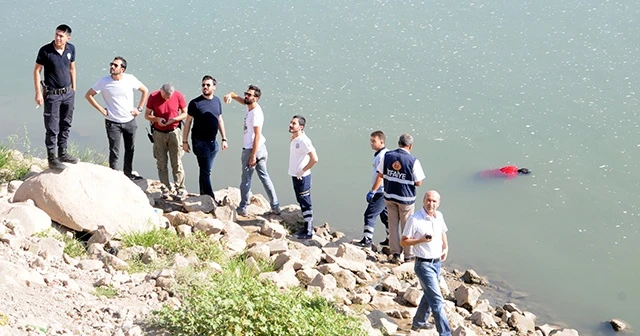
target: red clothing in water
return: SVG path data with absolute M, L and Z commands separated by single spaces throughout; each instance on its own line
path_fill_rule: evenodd
M 499 169 L 495 169 L 487 170 L 480 172 L 480 176 L 483 178 L 501 177 L 512 178 L 516 177 L 518 174 L 518 167 L 513 165 L 511 166 L 506 166 Z
M 506 166 L 499 169 L 503 174 L 511 176 L 514 176 L 518 174 L 518 167 L 513 165 L 509 166 Z

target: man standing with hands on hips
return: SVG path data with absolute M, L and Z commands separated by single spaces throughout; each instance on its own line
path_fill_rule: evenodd
M 71 38 L 71 28 L 63 23 L 56 28 L 54 40 L 50 43 L 41 47 L 37 55 L 35 67 L 33 72 L 35 92 L 35 101 L 38 107 L 44 104 L 45 142 L 49 168 L 59 170 L 67 168 L 62 162 L 75 164 L 79 161 L 67 152 L 69 134 L 73 117 L 76 84 L 75 47 L 68 42 Z M 41 73 L 44 68 L 44 80 L 41 80 Z
M 310 239 L 313 235 L 313 216 L 311 198 L 311 169 L 318 161 L 318 157 L 311 141 L 304 132 L 306 124 L 306 118 L 295 114 L 290 122 L 289 129 L 291 136 L 289 166 L 288 173 L 292 178 L 294 191 L 304 219 L 305 226 L 294 236 L 299 239 Z
M 451 331 L 444 309 L 444 303 L 439 284 L 439 279 L 442 262 L 446 260 L 448 253 L 447 227 L 441 212 L 436 210 L 440 203 L 440 194 L 434 190 L 430 190 L 424 196 L 422 208 L 411 216 L 403 232 L 400 244 L 404 247 L 413 246 L 415 257 L 414 269 L 424 293 L 412 322 L 412 330 L 417 331 L 421 329 L 430 329 L 434 327 L 426 321 L 432 311 L 433 312 L 434 322 L 440 336 L 452 336 Z
M 247 110 L 244 117 L 244 122 L 243 147 L 241 157 L 242 171 L 240 187 L 241 200 L 236 210 L 238 215 L 244 216 L 248 215 L 246 209 L 250 202 L 251 184 L 252 177 L 254 170 L 258 170 L 258 176 L 263 185 L 271 204 L 271 210 L 276 214 L 280 214 L 280 209 L 278 199 L 274 187 L 267 170 L 267 166 L 268 152 L 265 144 L 266 140 L 262 133 L 264 121 L 264 114 L 261 107 L 258 102 L 261 96 L 261 89 L 254 85 L 250 85 L 242 98 L 233 92 L 231 92 L 224 96 L 225 103 L 230 103 L 232 99 L 246 106 Z
M 120 56 L 116 56 L 110 64 L 110 75 L 102 78 L 91 88 L 86 92 L 85 97 L 89 103 L 105 117 L 105 124 L 109 145 L 109 167 L 115 170 L 118 163 L 121 139 L 124 139 L 124 161 L 123 168 L 124 174 L 132 180 L 142 180 L 141 176 L 133 175 L 133 163 L 137 125 L 135 117 L 143 111 L 148 94 L 148 88 L 133 75 L 125 73 L 127 66 L 126 60 Z M 100 92 L 106 104 L 106 108 L 101 106 L 93 97 Z M 134 103 L 134 90 L 141 91 L 141 96 L 136 108 Z
M 153 132 L 153 155 L 156 160 L 159 178 L 165 188 L 165 192 L 169 194 L 176 192 L 176 196 L 182 200 L 187 194 L 184 183 L 184 171 L 181 159 L 183 155 L 181 121 L 187 117 L 186 103 L 183 94 L 176 90 L 172 84 L 167 83 L 162 85 L 161 89 L 152 93 L 148 99 L 145 115 L 145 119 L 149 120 L 152 124 Z M 170 159 L 175 186 L 175 190 L 172 186 L 169 180 L 168 165 Z

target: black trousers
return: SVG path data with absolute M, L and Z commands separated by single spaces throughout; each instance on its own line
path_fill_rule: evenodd
M 131 177 L 133 168 L 132 169 L 135 144 L 135 136 L 137 129 L 137 124 L 135 118 L 130 121 L 125 123 L 121 123 L 105 120 L 105 124 L 107 136 L 109 143 L 109 167 L 116 170 L 119 157 L 121 139 L 124 140 L 124 159 L 123 170 L 126 176 Z
M 75 91 L 71 90 L 63 94 L 46 94 L 44 98 L 44 123 L 46 132 L 45 135 L 45 142 L 48 158 L 56 157 L 56 146 L 58 155 L 64 155 L 67 150 L 67 145 L 73 116 L 75 95 Z

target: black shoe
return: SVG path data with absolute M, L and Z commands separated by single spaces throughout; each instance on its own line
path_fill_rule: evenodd
M 357 246 L 366 248 L 370 248 L 372 244 L 372 242 L 371 240 L 364 237 L 359 241 L 355 242 L 352 243 Z
M 390 260 L 390 263 L 397 264 L 397 265 L 401 265 L 403 262 L 400 256 L 400 254 L 393 254 Z
M 66 153 L 62 155 L 59 155 L 59 160 L 62 162 L 68 163 L 75 164 L 79 162 L 79 159 L 72 156 L 68 153 Z
M 414 331 L 425 330 L 429 330 L 434 328 L 434 325 L 430 323 L 426 322 L 425 323 L 423 326 L 413 326 L 412 324 L 411 330 Z
M 130 175 L 132 176 L 128 176 L 128 178 L 135 182 L 135 181 L 139 181 L 145 179 L 141 176 L 137 175 Z
M 49 168 L 51 169 L 58 170 L 62 170 L 66 169 L 66 166 L 57 158 L 52 158 L 48 160 Z
M 382 246 L 389 246 L 389 240 L 388 238 L 383 241 L 379 243 Z
M 314 236 L 309 234 L 303 233 L 299 233 L 295 235 L 295 238 L 302 240 L 310 239 Z

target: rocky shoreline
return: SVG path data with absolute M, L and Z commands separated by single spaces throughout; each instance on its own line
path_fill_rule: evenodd
M 169 335 L 148 324 L 151 313 L 166 304 L 179 310 L 181 303 L 171 289 L 181 268 L 204 263 L 193 256 L 175 255 L 169 266 L 152 272 L 130 274 L 128 260 L 153 261 L 159 251 L 139 246 L 124 247 L 118 237 L 118 228 L 104 221 L 110 214 L 123 219 L 132 203 L 136 211 L 154 217 L 141 226 L 170 231 L 183 238 L 201 231 L 221 244 L 228 255 L 247 254 L 246 264 L 252 265 L 263 259 L 274 263 L 274 271 L 261 273 L 258 278 L 275 283 L 282 290 L 297 286 L 331 300 L 345 314 L 360 317 L 363 330 L 370 335 L 437 335 L 436 330 L 410 331 L 410 323 L 422 294 L 411 262 L 400 265 L 388 263 L 387 256 L 376 248 L 364 249 L 351 244 L 344 234 L 334 231 L 326 224 L 316 228 L 312 239 L 299 241 L 290 237 L 302 222 L 299 206 L 284 206 L 280 215 L 272 214 L 268 203 L 262 195 L 252 195 L 247 217 L 238 217 L 234 210 L 239 202 L 239 190 L 231 188 L 216 191 L 216 199 L 225 199 L 225 205 L 216 207 L 210 197 L 190 194 L 183 200 L 163 196 L 156 180 L 141 180 L 135 184 L 119 173 L 109 176 L 108 168 L 81 162 L 58 174 L 33 166 L 25 181 L 11 181 L 0 186 L 0 284 L 0 335 Z M 555 336 L 578 335 L 577 330 L 547 324 L 538 325 L 534 314 L 507 302 L 494 306 L 482 295 L 489 282 L 472 271 L 444 270 L 440 283 L 446 302 L 445 310 L 455 335 L 528 335 Z M 64 242 L 37 234 L 53 226 L 64 235 L 73 236 L 75 231 L 92 232 L 86 243 L 87 253 L 85 258 L 73 258 L 64 253 Z M 96 289 L 107 286 L 118 294 L 111 298 L 95 295 Z M 205 264 L 215 271 L 223 272 L 214 262 Z M 110 200 L 109 206 L 103 206 L 98 199 Z M 73 201 L 84 206 L 72 206 Z

